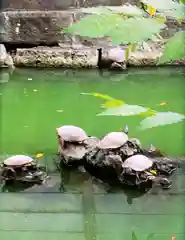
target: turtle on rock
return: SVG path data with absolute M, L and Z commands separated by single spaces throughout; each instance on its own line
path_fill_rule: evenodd
M 5 182 L 12 181 L 17 181 L 33 183 L 40 183 L 45 179 L 46 175 L 46 173 L 39 168 L 33 158 L 23 155 L 15 155 L 8 158 L 2 163 L 0 167 L 1 169 L 1 177 L 0 175 L 1 180 Z
M 122 167 L 122 163 L 123 163 L 122 157 L 120 153 L 120 149 L 128 140 L 128 136 L 126 133 L 122 132 L 111 132 L 107 134 L 99 141 L 99 142 L 95 148 L 87 153 L 84 158 L 85 160 L 84 166 L 87 171 L 88 172 L 95 177 L 106 182 L 117 182 L 117 172 L 119 172 Z
M 67 166 L 72 166 L 76 167 L 82 165 L 83 165 L 83 158 L 86 153 L 91 150 L 96 146 L 99 141 L 96 137 L 89 137 L 83 129 L 77 126 L 71 125 L 64 125 L 59 128 L 56 129 L 57 136 L 59 145 L 58 149 L 58 153 L 60 156 L 62 163 L 63 163 Z
M 150 159 L 143 155 L 139 154 L 131 157 L 130 157 L 123 162 L 122 167 L 123 170 L 118 177 L 121 183 L 131 186 L 133 186 L 141 188 L 151 188 L 154 182 L 156 185 L 157 183 L 161 185 L 163 189 L 167 189 L 171 187 L 172 183 L 170 180 L 155 173 L 154 175 L 153 170 L 153 166 L 154 162 Z
M 126 70 L 125 57 L 125 51 L 119 48 L 115 48 L 111 49 L 108 53 L 108 57 L 107 58 L 103 58 L 102 53 L 102 48 L 99 48 L 98 51 L 98 62 L 97 64 L 99 69 L 101 70 L 101 69 L 118 70 Z

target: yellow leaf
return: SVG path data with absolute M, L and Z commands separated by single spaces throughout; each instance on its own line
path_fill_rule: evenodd
M 116 107 L 121 105 L 125 103 L 121 100 L 115 100 L 117 99 L 108 101 L 101 105 L 102 108 L 107 108 Z
M 156 19 L 158 23 L 162 23 L 166 22 L 166 18 L 161 16 L 154 18 Z
M 139 116 L 154 116 L 156 113 L 157 112 L 151 109 L 148 109 L 148 111 L 140 113 Z
M 133 45 L 132 43 L 129 47 L 131 52 L 134 52 L 136 49 L 137 48 L 137 44 L 135 42 Z
M 167 105 L 167 102 L 162 102 L 156 105 L 161 106 Z
M 39 154 L 36 154 L 36 158 L 40 158 L 45 154 L 41 153 L 37 153 Z
M 181 25 L 183 20 L 181 19 L 177 19 L 178 23 Z
M 154 175 L 158 174 L 157 173 L 157 172 L 158 171 L 154 170 L 149 171 Z
M 101 98 L 107 100 L 114 100 L 114 98 L 110 97 L 110 96 L 99 93 L 92 92 L 94 93 L 90 93 L 90 95 Z
M 129 59 L 130 49 L 128 46 L 125 52 L 125 60 L 127 61 Z
M 156 9 L 151 6 L 147 6 L 147 12 L 152 16 L 154 16 L 156 13 Z

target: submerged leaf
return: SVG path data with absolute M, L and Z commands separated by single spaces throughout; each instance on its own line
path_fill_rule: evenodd
M 185 119 L 185 117 L 184 115 L 173 112 L 158 112 L 154 115 L 156 116 L 152 116 L 148 117 L 141 121 L 140 126 L 140 127 L 142 130 L 159 126 L 169 125 L 170 124 L 177 123 Z
M 160 64 L 173 60 L 181 59 L 181 58 L 185 57 L 185 31 L 178 31 L 174 36 L 169 39 L 165 45 L 165 48 L 162 56 L 159 60 L 159 64 Z
M 139 18 L 138 19 L 134 18 L 131 18 L 120 22 L 113 28 L 108 32 L 107 31 L 107 36 L 111 37 L 113 43 L 116 44 L 129 44 L 147 40 L 152 38 L 154 34 L 160 33 L 158 32 L 165 27 L 165 24 L 157 22 L 155 19 Z
M 154 234 L 152 233 L 148 235 L 146 239 L 147 240 L 149 240 L 153 238 L 154 236 Z M 157 173 L 155 170 L 151 170 L 154 171 Z
M 110 115 L 117 116 L 126 116 L 139 115 L 140 113 L 148 111 L 148 109 L 140 106 L 134 105 L 123 104 L 123 105 L 116 107 L 107 109 L 104 111 L 96 115 L 99 116 L 105 116 L 109 115 L 112 116 Z
M 119 100 L 115 99 L 115 100 L 106 101 L 105 103 L 100 106 L 103 108 L 107 108 L 116 107 L 121 105 L 125 103 L 121 100 Z
M 138 240 L 136 235 L 134 231 L 132 231 L 132 240 Z

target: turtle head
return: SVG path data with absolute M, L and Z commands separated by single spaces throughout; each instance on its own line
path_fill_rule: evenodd
M 128 130 L 129 130 L 127 123 L 123 128 L 122 131 L 126 134 L 128 134 Z

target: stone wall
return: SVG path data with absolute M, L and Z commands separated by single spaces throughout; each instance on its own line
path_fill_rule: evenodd
M 118 6 L 126 2 L 134 3 L 134 0 L 127 0 L 129 1 L 123 0 L 1 0 L 2 2 L 2 8 L 5 10 L 62 10 L 67 9 L 70 7 L 75 7 L 73 8 L 80 7 L 94 6 L 101 5 L 113 5 Z

